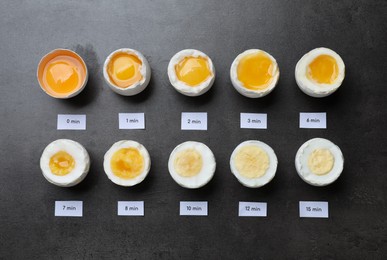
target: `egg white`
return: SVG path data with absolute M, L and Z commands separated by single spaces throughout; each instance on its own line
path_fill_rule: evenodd
M 133 186 L 140 183 L 145 179 L 148 174 L 150 170 L 151 164 L 150 156 L 146 148 L 141 144 L 135 141 L 127 140 L 122 140 L 113 144 L 109 150 L 105 153 L 103 167 L 104 165 L 104 170 L 108 178 L 114 183 L 121 186 Z M 137 149 L 143 158 L 144 162 L 144 168 L 142 172 L 136 177 L 132 179 L 124 179 L 117 176 L 112 172 L 111 165 L 111 159 L 115 152 L 124 148 L 133 148 Z
M 274 151 L 270 146 L 263 142 L 255 140 L 249 140 L 241 143 L 235 148 L 231 156 L 230 161 L 230 167 L 233 174 L 241 184 L 247 187 L 252 188 L 256 188 L 261 187 L 265 185 L 271 181 L 274 177 L 276 173 L 278 162 L 277 156 Z M 235 158 L 239 151 L 246 146 L 255 146 L 260 148 L 268 154 L 269 160 L 269 167 L 264 175 L 260 177 L 256 178 L 248 178 L 240 174 L 236 167 L 235 162 Z
M 300 89 L 306 94 L 313 97 L 324 97 L 330 95 L 336 91 L 341 85 L 344 79 L 345 75 L 345 65 L 341 57 L 337 53 L 330 49 L 321 47 L 312 50 L 304 55 L 298 62 L 295 69 L 295 76 L 296 82 Z M 328 55 L 334 58 L 338 65 L 339 72 L 337 77 L 335 81 L 331 84 L 320 84 L 316 82 L 311 80 L 307 77 L 308 69 L 309 64 L 317 57 L 321 55 Z
M 314 186 L 324 186 L 333 183 L 341 174 L 343 170 L 344 164 L 344 158 L 342 153 L 339 147 L 330 141 L 326 139 L 320 138 L 315 138 L 309 140 L 302 145 L 299 149 L 296 155 L 295 160 L 295 165 L 298 175 L 307 183 Z M 308 166 L 308 160 L 311 153 L 317 149 L 328 149 L 331 153 L 334 158 L 334 163 L 333 167 L 330 172 L 324 175 L 317 175 L 312 172 L 311 171 Z
M 58 186 L 65 187 L 69 187 L 74 186 L 79 183 L 85 178 L 88 173 L 90 165 L 90 158 L 85 148 L 80 144 L 72 140 L 66 139 L 58 139 L 58 140 L 51 142 L 44 150 L 40 159 L 40 165 L 43 175 L 49 182 Z M 59 176 L 52 173 L 49 166 L 50 160 L 52 156 L 60 151 L 64 151 L 71 155 L 75 162 L 75 166 L 73 170 L 69 173 L 63 176 Z
M 215 78 L 215 68 L 209 56 L 202 52 L 194 49 L 185 49 L 175 54 L 171 59 L 168 66 L 168 75 L 170 82 L 175 89 L 180 93 L 187 96 L 198 96 L 203 94 L 207 92 L 212 86 L 214 82 Z M 207 59 L 209 66 L 210 72 L 211 70 L 212 75 L 208 77 L 205 81 L 193 87 L 188 85 L 185 83 L 179 80 L 176 74 L 175 67 L 181 60 L 188 56 L 197 57 L 202 57 Z
M 175 147 L 175 148 L 170 155 L 168 165 L 169 172 L 172 178 L 181 186 L 186 188 L 193 189 L 199 188 L 205 185 L 212 179 L 215 172 L 216 167 L 216 163 L 214 155 L 208 146 L 202 143 L 193 141 L 187 141 Z M 194 176 L 190 177 L 183 177 L 177 173 L 174 167 L 174 163 L 176 154 L 187 149 L 194 149 L 201 154 L 203 163 L 202 168 L 198 174 Z
M 117 93 L 121 95 L 128 96 L 132 96 L 138 94 L 144 90 L 148 86 L 151 76 L 151 71 L 150 66 L 147 60 L 143 54 L 136 50 L 128 48 L 122 48 L 112 52 L 106 59 L 103 68 L 103 72 L 104 78 L 107 83 L 112 90 Z M 125 53 L 136 56 L 141 60 L 142 64 L 140 68 L 140 72 L 142 75 L 142 79 L 139 81 L 125 88 L 121 88 L 115 85 L 110 79 L 108 72 L 108 66 L 112 58 L 119 53 Z
M 237 91 L 244 96 L 251 98 L 257 98 L 265 96 L 272 92 L 276 86 L 278 82 L 280 74 L 279 68 L 275 58 L 268 53 L 262 50 L 258 49 L 249 49 L 238 55 L 234 60 L 231 66 L 230 71 L 230 77 L 232 84 Z M 245 88 L 243 83 L 238 79 L 237 70 L 240 61 L 244 56 L 255 53 L 263 53 L 267 55 L 271 60 L 273 64 L 273 77 L 267 88 L 260 90 L 252 90 Z

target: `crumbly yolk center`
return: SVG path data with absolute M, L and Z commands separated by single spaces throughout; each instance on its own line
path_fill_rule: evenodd
M 144 159 L 137 148 L 122 148 L 114 153 L 111 159 L 111 167 L 113 174 L 120 178 L 127 179 L 132 179 L 138 176 L 143 172 L 144 166 Z
M 107 67 L 108 74 L 112 82 L 118 87 L 122 88 L 126 88 L 142 80 L 143 76 L 140 71 L 142 64 L 141 60 L 136 56 L 132 54 L 123 53 L 119 53 L 114 56 L 110 61 Z
M 256 53 L 246 54 L 239 62 L 237 69 L 237 74 L 238 80 L 242 83 L 245 88 L 252 90 L 262 90 L 267 88 L 273 77 L 274 66 L 273 62 L 267 54 L 260 52 Z
M 176 171 L 180 176 L 185 177 L 190 177 L 195 176 L 201 171 L 203 164 L 203 160 L 201 154 L 195 149 L 187 149 L 177 153 L 174 162 L 174 167 Z
M 308 159 L 308 166 L 312 173 L 318 175 L 324 175 L 328 173 L 332 170 L 334 163 L 334 158 L 331 152 L 327 149 L 315 149 L 310 155 Z
M 85 76 L 81 62 L 74 58 L 69 56 L 59 55 L 53 59 L 48 62 L 44 69 L 43 76 L 43 81 L 45 86 L 55 93 L 62 94 L 71 93 L 80 87 L 82 83 Z
M 59 176 L 63 176 L 68 174 L 74 169 L 75 165 L 75 161 L 73 157 L 68 153 L 64 151 L 60 151 L 56 153 L 50 158 L 49 165 L 50 169 L 53 174 Z
M 262 148 L 255 146 L 245 146 L 238 150 L 234 160 L 235 166 L 238 172 L 243 176 L 247 178 L 258 178 L 263 176 L 266 172 L 269 167 L 270 160 L 268 155 Z
M 191 87 L 194 87 L 200 84 L 209 78 L 212 74 L 207 58 L 201 57 L 195 57 L 189 56 L 181 60 L 175 67 L 176 74 L 178 79 L 186 84 Z
M 307 74 L 308 78 L 320 84 L 332 84 L 337 79 L 339 71 L 337 62 L 332 56 L 326 55 L 321 55 L 317 57 L 309 64 Z

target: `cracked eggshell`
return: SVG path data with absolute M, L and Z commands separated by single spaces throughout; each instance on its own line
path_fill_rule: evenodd
M 262 50 L 258 49 L 249 49 L 238 55 L 234 60 L 231 66 L 230 71 L 230 77 L 233 87 L 242 95 L 251 98 L 258 98 L 263 97 L 267 95 L 273 91 L 277 84 L 279 79 L 280 73 L 278 65 L 274 57 L 268 53 Z M 240 60 L 245 56 L 254 53 L 263 53 L 267 55 L 272 61 L 274 66 L 273 71 L 274 71 L 274 75 L 271 82 L 267 88 L 262 90 L 252 90 L 245 88 L 242 82 L 238 78 L 237 74 L 237 70 Z
M 202 52 L 198 50 L 192 49 L 185 49 L 175 54 L 171 59 L 168 66 L 168 75 L 170 82 L 175 89 L 180 93 L 187 96 L 198 96 L 203 94 L 207 92 L 212 86 L 214 82 L 215 78 L 215 68 L 212 61 L 209 56 Z M 179 62 L 187 56 L 198 57 L 203 57 L 207 59 L 209 66 L 209 68 L 212 74 L 209 78 L 200 84 L 194 87 L 190 86 L 179 80 L 176 74 L 175 67 Z
M 295 76 L 296 82 L 300 89 L 306 94 L 312 97 L 325 97 L 330 95 L 336 91 L 341 85 L 345 77 L 345 65 L 341 57 L 337 53 L 330 49 L 322 47 L 312 50 L 304 55 L 297 63 L 295 69 Z M 328 55 L 334 58 L 338 65 L 339 72 L 337 78 L 334 83 L 330 84 L 321 84 L 313 81 L 307 77 L 308 69 L 309 64 L 317 57 L 321 55 Z
M 144 90 L 148 86 L 151 76 L 151 71 L 150 66 L 146 58 L 138 51 L 133 49 L 127 48 L 121 48 L 111 53 L 106 59 L 103 68 L 103 72 L 104 78 L 106 82 L 111 89 L 118 94 L 125 96 L 132 96 L 138 94 Z M 113 57 L 120 53 L 125 53 L 137 56 L 141 60 L 142 64 L 140 71 L 142 75 L 142 79 L 139 81 L 125 88 L 121 88 L 115 85 L 110 79 L 107 69 L 110 62 Z

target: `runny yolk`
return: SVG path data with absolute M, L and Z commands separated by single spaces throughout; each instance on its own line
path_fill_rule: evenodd
M 127 88 L 140 81 L 143 77 L 140 70 L 142 65 L 142 61 L 135 55 L 126 53 L 119 53 L 114 56 L 110 61 L 107 67 L 108 74 L 110 79 L 117 87 L 122 88 Z
M 43 83 L 47 90 L 52 93 L 61 95 L 66 94 L 70 94 L 76 91 L 83 83 L 85 76 L 85 71 L 83 66 L 79 60 L 73 57 L 64 55 L 59 55 L 47 62 L 43 72 Z
M 209 78 L 212 74 L 207 58 L 201 57 L 196 57 L 188 56 L 181 60 L 175 67 L 176 74 L 178 79 L 186 84 L 191 87 L 194 87 L 200 84 Z
M 327 149 L 316 149 L 309 155 L 308 162 L 308 166 L 312 173 L 316 174 L 317 175 L 324 175 L 328 173 L 332 170 L 334 163 L 334 158 L 331 152 Z
M 64 151 L 59 151 L 50 158 L 49 166 L 51 171 L 54 175 L 61 176 L 63 176 L 68 174 L 74 169 L 75 165 L 75 161 L 73 157 L 71 155 Z
M 238 80 L 242 83 L 245 88 L 252 90 L 262 90 L 267 88 L 273 77 L 274 66 L 273 62 L 268 55 L 262 52 L 256 52 L 258 53 L 253 53 L 245 55 L 239 62 L 237 69 L 237 74 Z
M 247 178 L 258 178 L 263 176 L 266 172 L 269 167 L 270 160 L 268 154 L 264 150 L 259 147 L 253 146 L 243 146 L 237 153 L 235 157 L 234 163 L 237 170 L 241 175 Z
M 111 159 L 111 167 L 113 174 L 120 178 L 127 179 L 132 179 L 138 176 L 143 172 L 144 166 L 144 159 L 137 148 L 122 148 L 114 153 Z
M 309 64 L 307 74 L 308 78 L 320 84 L 331 84 L 335 81 L 338 76 L 339 71 L 337 62 L 332 56 L 326 55 L 321 55 L 317 57 Z
M 174 162 L 174 168 L 179 175 L 183 177 L 190 177 L 195 176 L 201 171 L 203 164 L 203 162 L 201 154 L 195 149 L 186 149 L 177 153 Z

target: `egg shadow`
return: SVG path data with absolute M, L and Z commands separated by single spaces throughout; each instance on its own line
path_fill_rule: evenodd
M 152 93 L 154 90 L 154 79 L 151 77 L 147 87 L 141 92 L 133 96 L 125 96 L 114 92 L 115 95 L 119 97 L 118 98 L 124 102 L 129 103 L 136 104 L 140 104 L 148 100 L 152 94 Z

